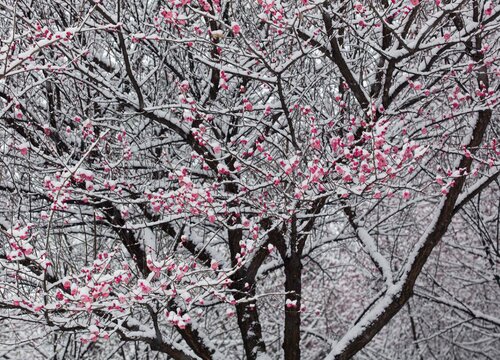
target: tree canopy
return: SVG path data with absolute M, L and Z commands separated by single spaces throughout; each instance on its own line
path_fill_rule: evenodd
M 0 356 L 9 359 L 31 356 L 55 359 L 165 358 L 170 359 L 361 359 L 500 358 L 500 277 L 498 273 L 500 250 L 499 44 L 500 8 L 494 0 L 380 0 L 376 1 L 274 0 L 0 0 L 0 323 L 5 330 L 0 336 Z

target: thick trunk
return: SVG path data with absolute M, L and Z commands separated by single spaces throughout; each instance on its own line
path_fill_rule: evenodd
M 254 299 L 253 301 L 238 303 L 236 307 L 239 328 L 244 340 L 244 347 L 247 360 L 257 359 L 259 354 L 262 354 L 266 352 L 265 344 L 262 338 L 262 334 L 256 302 Z M 254 297 L 255 293 L 254 289 L 250 289 L 242 296 L 236 296 L 236 301 L 239 298 Z
M 300 328 L 301 320 L 300 316 L 301 298 L 301 278 L 302 266 L 299 254 L 293 254 L 284 260 L 285 278 L 285 287 L 287 303 L 285 303 L 285 323 L 283 347 L 285 360 L 296 360 L 300 359 Z
M 232 282 L 232 289 L 235 290 L 236 310 L 238 324 L 245 351 L 246 359 L 250 360 L 254 360 L 266 352 L 265 342 L 262 337 L 261 325 L 260 323 L 256 300 L 246 301 L 255 297 L 255 279 L 254 274 L 249 274 L 248 269 L 243 266 L 231 276 Z M 242 230 L 229 230 L 228 236 L 232 259 L 232 265 L 237 267 L 236 256 L 240 250 L 240 242 L 242 238 Z M 243 298 L 245 301 L 240 302 Z

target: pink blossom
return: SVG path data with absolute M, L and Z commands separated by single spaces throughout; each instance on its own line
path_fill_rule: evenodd
M 321 150 L 321 143 L 320 139 L 314 137 L 312 138 L 311 139 L 311 146 L 312 148 L 317 150 Z
M 221 152 L 221 148 L 220 144 L 216 143 L 214 143 L 213 142 L 212 147 L 214 154 L 220 154 Z
M 356 12 L 361 13 L 363 13 L 365 10 L 364 6 L 360 3 L 358 2 L 354 4 L 354 9 L 355 7 Z
M 216 269 L 217 271 L 219 267 L 219 263 L 215 260 L 211 260 L 211 266 L 210 264 L 211 269 L 215 271 Z
M 143 294 L 148 294 L 152 289 L 148 281 L 146 280 L 139 280 L 138 285 L 140 289 Z
M 26 156 L 28 153 L 29 148 L 29 144 L 28 143 L 25 143 L 21 144 L 17 147 L 20 152 L 23 156 Z
M 491 16 L 492 15 L 494 6 L 492 1 L 490 1 L 486 4 L 485 13 L 487 16 Z
M 232 22 L 231 27 L 231 29 L 234 35 L 236 36 L 240 34 L 241 30 L 241 28 L 239 24 L 235 22 Z
M 190 85 L 189 87 L 189 82 L 186 80 L 182 81 L 179 85 L 179 88 L 182 93 L 185 93 L 189 91 Z
M 244 109 L 247 111 L 251 111 L 253 110 L 253 106 L 249 101 L 245 101 L 247 102 L 244 102 Z

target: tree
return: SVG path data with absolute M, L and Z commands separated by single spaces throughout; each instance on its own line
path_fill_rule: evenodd
M 498 54 L 499 7 L 492 1 L 475 0 L 285 1 L 263 0 L 249 1 L 191 0 L 148 1 L 1 0 L 0 82 L 2 147 L 0 185 L 1 272 L 0 299 L 2 324 L 12 327 L 13 334 L 4 334 L 6 356 L 36 352 L 47 358 L 90 358 L 119 356 L 133 350 L 136 357 L 161 356 L 177 359 L 290 359 L 397 358 L 499 357 L 499 229 Z

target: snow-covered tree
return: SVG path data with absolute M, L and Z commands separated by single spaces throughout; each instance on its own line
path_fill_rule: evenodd
M 495 0 L 379 0 L 375 1 L 275 0 L 0 0 L 0 322 L 5 330 L 0 335 L 0 358 L 76 358 L 269 359 L 359 359 L 496 358 L 500 357 L 500 277 L 498 273 L 500 224 L 499 28 L 500 7 Z

